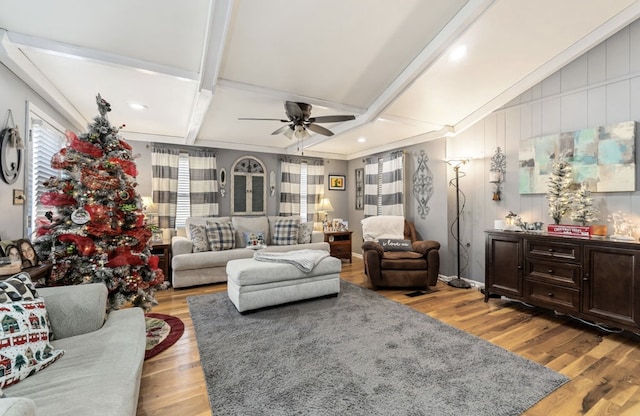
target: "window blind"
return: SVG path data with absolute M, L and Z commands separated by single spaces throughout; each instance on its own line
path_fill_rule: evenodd
M 301 163 L 300 180 L 300 215 L 303 221 L 307 221 L 308 207 L 308 191 L 307 187 L 308 179 L 308 165 L 305 161 Z
M 32 167 L 29 173 L 28 183 L 29 187 L 28 194 L 28 201 L 30 202 L 28 208 L 28 221 L 29 227 L 27 236 L 35 230 L 35 223 L 38 218 L 43 217 L 50 208 L 40 204 L 40 197 L 47 189 L 44 184 L 47 181 L 52 177 L 63 177 L 63 171 L 52 168 L 51 163 L 52 158 L 58 151 L 64 147 L 65 142 L 65 138 L 64 134 L 44 120 L 38 119 L 32 119 L 31 136 L 30 138 L 32 147 Z
M 189 157 L 187 153 L 180 153 L 179 157 L 178 172 L 177 206 L 176 213 L 176 218 L 175 227 L 184 227 L 186 223 L 186 219 L 190 216 L 190 185 L 189 162 Z

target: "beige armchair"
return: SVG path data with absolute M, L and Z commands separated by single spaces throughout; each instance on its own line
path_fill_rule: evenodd
M 365 271 L 374 289 L 386 287 L 395 287 L 425 289 L 429 286 L 435 286 L 438 280 L 440 259 L 439 254 L 440 243 L 432 240 L 419 240 L 413 223 L 404 220 L 404 239 L 411 241 L 411 251 L 386 251 L 378 241 L 365 241 L 362 247 L 362 251 Z M 363 221 L 363 236 L 371 235 L 366 231 Z

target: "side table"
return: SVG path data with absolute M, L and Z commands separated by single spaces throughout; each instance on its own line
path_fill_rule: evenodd
M 172 270 L 171 265 L 171 259 L 172 255 L 171 250 L 171 244 L 170 240 L 164 240 L 161 242 L 152 242 L 151 250 L 151 254 L 159 257 L 159 261 L 158 266 L 163 272 L 166 281 L 171 281 L 171 274 Z
M 324 232 L 324 241 L 329 243 L 330 247 L 330 255 L 337 258 L 349 260 L 350 264 L 352 261 L 352 231 L 336 231 L 334 232 Z

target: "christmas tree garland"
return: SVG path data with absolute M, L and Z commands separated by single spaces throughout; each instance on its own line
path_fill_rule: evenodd
M 149 241 L 152 233 L 145 224 L 140 195 L 135 191 L 137 171 L 131 147 L 118 135 L 119 129 L 112 126 L 106 116 L 111 106 L 98 95 L 97 100 L 100 115 L 96 117 L 88 132 L 80 135 L 66 131 L 67 145 L 52 158 L 51 166 L 55 169 L 64 171 L 60 178 L 51 177 L 45 184 L 47 191 L 40 198 L 41 205 L 53 208 L 44 218 L 38 218 L 34 244 L 41 258 L 48 258 L 53 264 L 51 273 L 44 283 L 48 286 L 54 286 L 101 282 L 107 286 L 109 293 L 109 309 L 117 309 L 129 302 L 148 311 L 155 303 L 154 292 L 164 281 L 163 273 L 158 267 L 158 257 L 151 254 Z

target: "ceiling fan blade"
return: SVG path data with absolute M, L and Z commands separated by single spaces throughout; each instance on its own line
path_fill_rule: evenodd
M 331 115 L 329 116 L 325 116 L 313 117 L 309 119 L 310 124 L 311 123 L 324 123 L 339 122 L 353 120 L 355 119 L 355 116 L 351 115 Z
M 310 125 L 305 126 L 310 130 L 316 133 L 327 136 L 332 136 L 334 133 L 327 129 L 321 126 L 313 124 L 308 124 Z
M 286 125 L 272 132 L 271 135 L 275 135 L 283 133 L 285 133 L 287 129 L 290 129 L 290 126 L 288 125 Z
M 289 122 L 290 120 L 279 119 L 271 118 L 238 118 L 238 120 L 255 120 L 272 121 Z
M 292 119 L 297 119 L 304 120 L 304 116 L 303 111 L 297 102 L 285 101 L 285 109 L 287 116 L 291 118 Z

